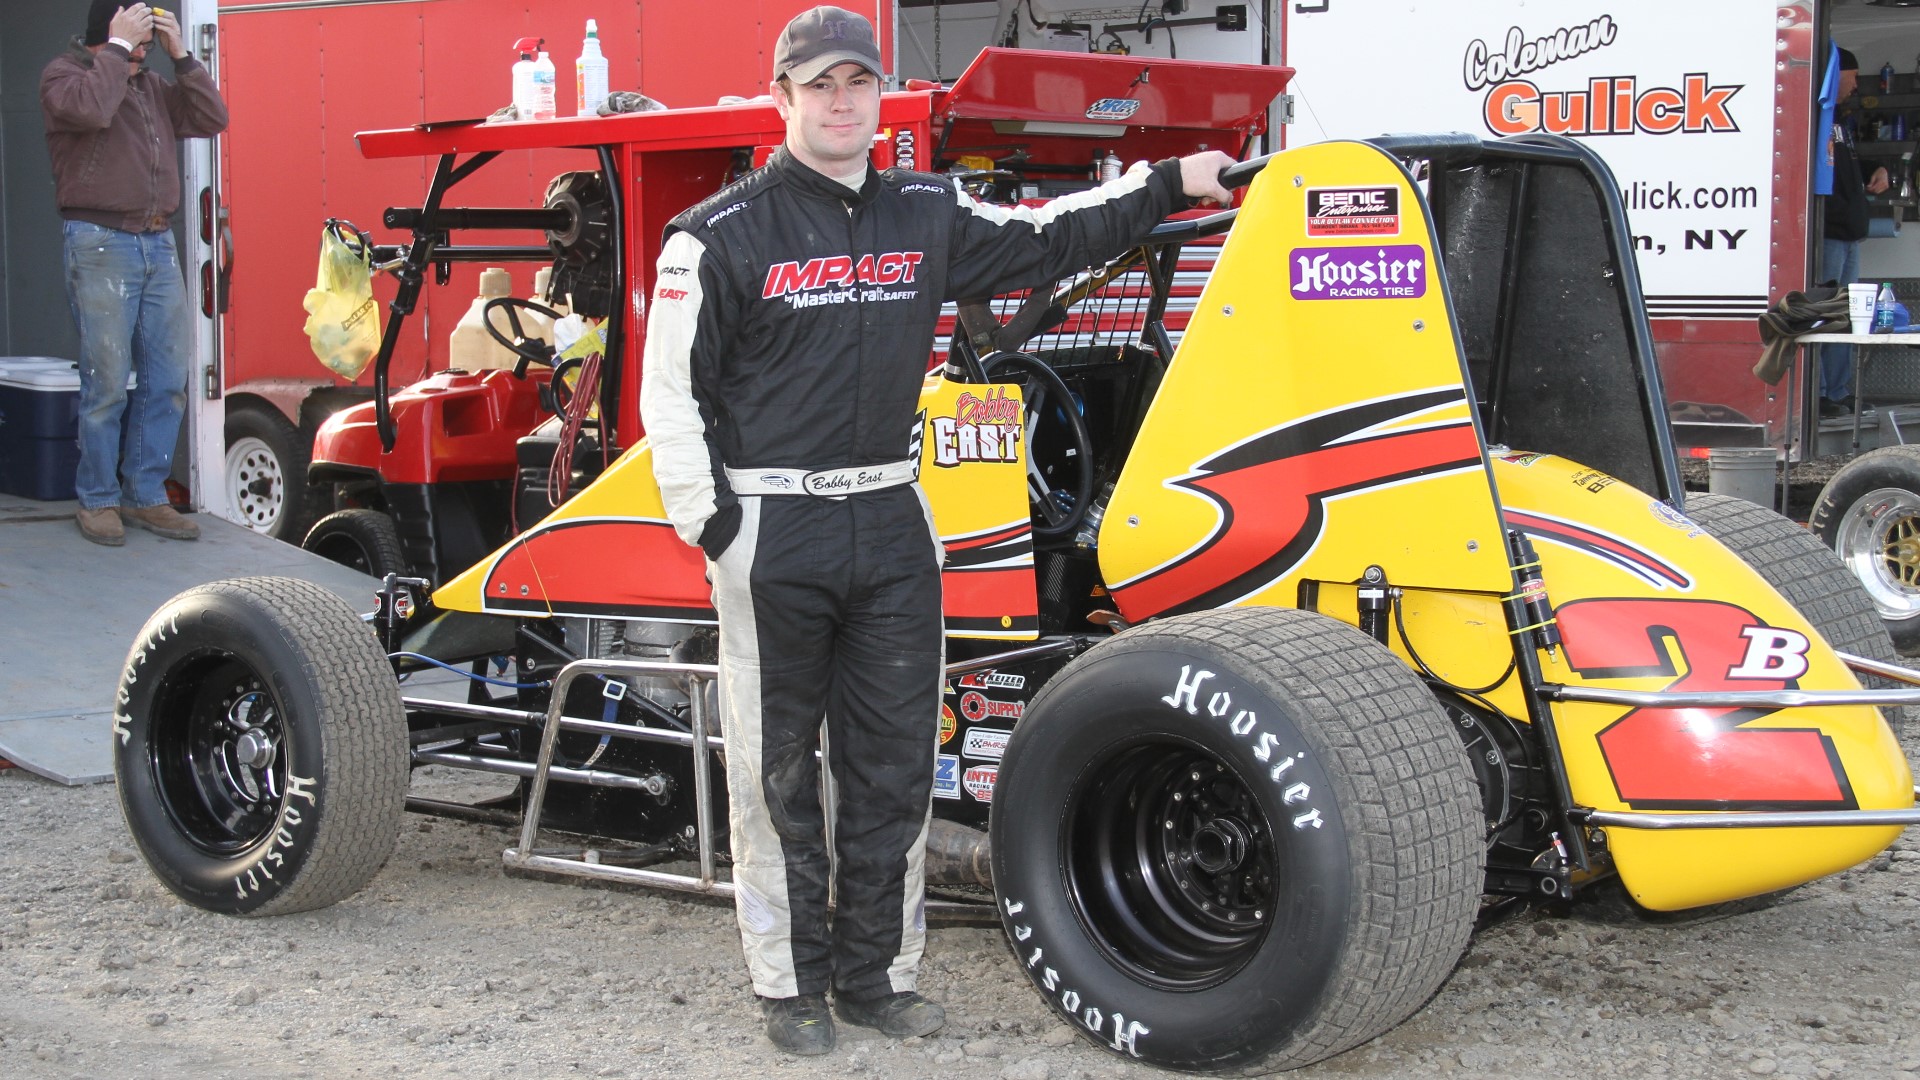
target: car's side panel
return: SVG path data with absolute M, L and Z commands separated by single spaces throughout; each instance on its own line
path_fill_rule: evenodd
M 714 619 L 700 550 L 681 542 L 668 522 L 653 475 L 650 446 L 644 441 L 625 454 L 583 492 L 434 593 L 435 604 L 444 609 L 539 617 L 566 616 L 706 622 Z M 1020 639 L 1036 637 L 1038 625 L 1019 389 L 1016 385 L 968 386 L 929 377 L 922 390 L 922 481 L 947 556 L 943 599 L 949 636 Z
M 1810 623 L 1739 557 L 1667 505 L 1606 475 L 1553 455 L 1497 454 L 1492 465 L 1507 523 L 1532 538 L 1565 647 L 1539 657 L 1548 682 L 1622 689 L 1688 691 L 1853 690 L 1859 683 Z M 1912 777 L 1892 732 L 1877 709 L 1866 707 L 1791 708 L 1774 710 L 1646 709 L 1568 702 L 1553 706 L 1562 754 L 1576 803 L 1597 809 L 1642 811 L 1886 809 L 1912 806 Z M 1640 904 L 1658 910 L 1677 910 L 1767 892 L 1839 871 L 1872 856 L 1898 836 L 1898 828 L 1851 828 L 1661 831 L 1614 828 L 1606 840 L 1622 879 Z M 1413 636 L 1416 648 L 1446 655 L 1438 630 Z

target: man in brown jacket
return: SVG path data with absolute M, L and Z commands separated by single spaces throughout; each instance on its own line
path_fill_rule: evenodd
M 85 34 L 43 70 L 40 91 L 59 210 L 63 219 L 65 284 L 80 340 L 79 463 L 76 476 L 79 530 L 87 540 L 111 546 L 124 544 L 124 520 L 171 539 L 194 540 L 199 528 L 171 508 L 165 489 L 184 409 L 191 356 L 191 318 L 170 223 L 180 201 L 176 139 L 213 136 L 226 128 L 228 114 L 210 75 L 186 50 L 176 16 L 138 1 L 93 0 Z M 156 41 L 173 59 L 178 81 L 172 84 L 140 65 Z

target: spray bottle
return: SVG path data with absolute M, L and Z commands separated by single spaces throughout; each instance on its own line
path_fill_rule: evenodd
M 516 41 L 513 47 L 519 55 L 519 59 L 512 67 L 512 102 L 518 119 L 531 119 L 534 114 L 536 92 L 535 87 L 535 56 L 545 40 L 535 37 L 526 37 Z
M 590 18 L 586 24 L 586 32 L 581 52 L 576 61 L 576 92 L 577 116 L 594 116 L 608 95 L 608 63 L 601 50 L 596 21 Z
M 534 97 L 532 118 L 536 120 L 550 120 L 556 117 L 556 70 L 547 51 L 539 51 L 534 67 Z

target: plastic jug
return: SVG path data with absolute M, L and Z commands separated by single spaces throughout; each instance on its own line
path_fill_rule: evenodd
M 577 116 L 594 116 L 608 95 L 608 63 L 602 52 L 595 19 L 588 19 L 581 53 L 576 61 L 576 94 Z
M 488 333 L 482 320 L 486 303 L 493 298 L 510 295 L 512 287 L 511 277 L 504 268 L 489 267 L 480 274 L 479 293 L 450 335 L 449 360 L 451 367 L 467 371 L 510 369 L 517 363 L 517 356 Z M 512 337 L 504 312 L 495 312 L 494 323 L 506 336 Z
M 552 344 L 552 319 L 539 311 L 528 308 L 520 308 L 517 313 L 525 336 L 529 339 L 535 339 Z M 533 303 L 557 310 L 564 316 L 569 310 L 563 302 L 549 301 L 545 298 L 548 290 L 551 276 L 551 267 L 542 267 L 535 273 L 534 288 L 528 299 Z M 493 323 L 511 338 L 512 332 L 504 312 L 495 312 Z

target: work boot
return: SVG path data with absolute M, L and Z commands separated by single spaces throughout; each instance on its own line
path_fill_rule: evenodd
M 905 1038 L 930 1034 L 943 1026 L 945 1020 L 944 1009 L 915 992 L 906 991 L 864 1000 L 853 1000 L 836 995 L 835 1008 L 840 1018 L 849 1023 L 875 1029 L 888 1036 Z
M 123 508 L 120 513 L 132 524 L 166 538 L 178 540 L 194 540 L 198 538 L 200 531 L 196 523 L 188 520 L 167 504 L 141 508 Z
M 106 546 L 122 546 L 125 542 L 125 532 L 119 509 L 116 505 L 96 509 L 80 508 L 76 515 L 77 524 L 84 538 L 94 543 Z
M 761 1002 L 766 1021 L 766 1031 L 769 1038 L 779 1049 L 796 1055 L 807 1056 L 823 1055 L 831 1051 L 835 1044 L 835 1030 L 824 994 L 811 994 L 788 998 L 762 998 Z

